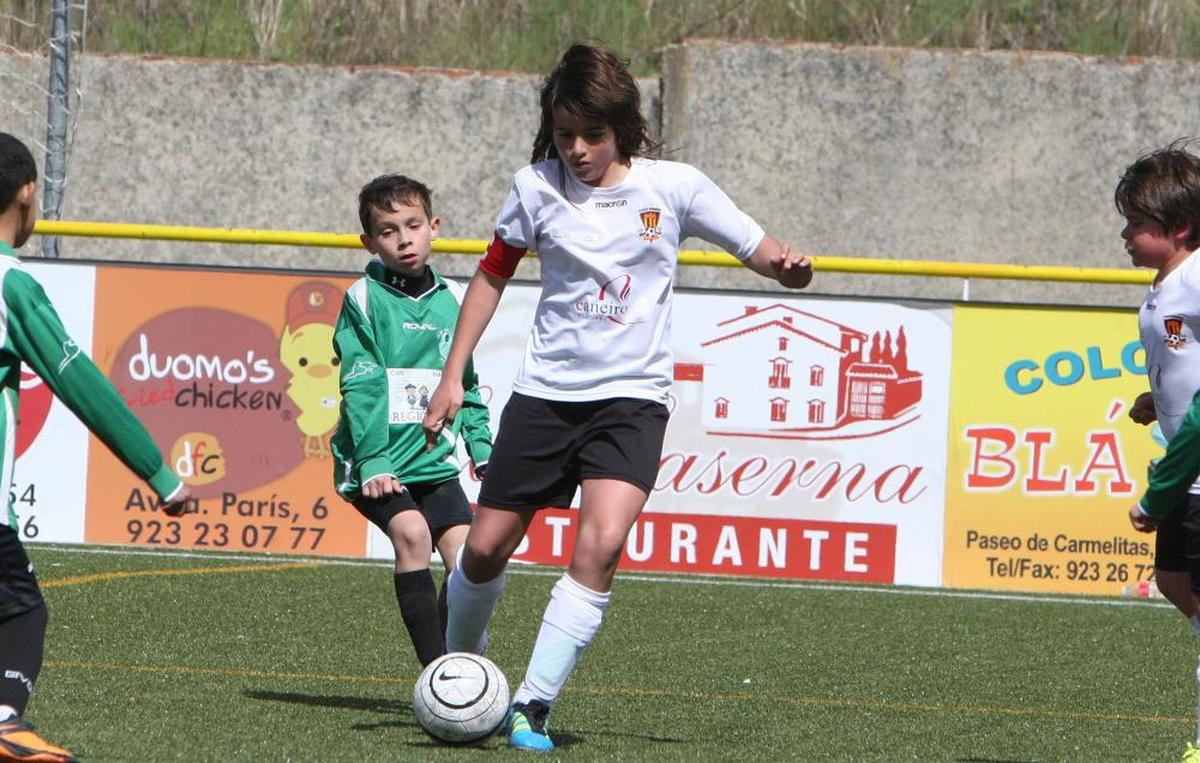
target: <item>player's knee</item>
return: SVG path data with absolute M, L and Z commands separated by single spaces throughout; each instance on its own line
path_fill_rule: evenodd
M 409 523 L 394 523 L 389 528 L 389 536 L 398 557 L 409 558 L 421 555 L 427 558 L 431 554 L 432 543 L 427 527 L 422 519 L 421 524 Z
M 618 561 L 623 550 L 628 536 L 628 530 L 623 527 L 600 527 L 586 533 L 581 533 L 576 542 L 576 556 L 583 554 L 592 559 L 598 564 L 614 564 Z
M 463 547 L 462 562 L 463 571 L 472 582 L 479 583 L 491 580 L 498 576 L 505 568 L 511 552 L 499 545 L 481 542 L 476 539 L 468 538 Z

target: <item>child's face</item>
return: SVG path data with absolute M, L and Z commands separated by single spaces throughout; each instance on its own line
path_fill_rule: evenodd
M 437 238 L 440 228 L 440 218 L 430 219 L 419 201 L 398 203 L 390 210 L 371 207 L 371 235 L 364 234 L 359 238 L 366 249 L 379 257 L 390 270 L 402 276 L 415 277 L 422 275 L 431 252 L 432 241 Z
M 628 168 L 618 149 L 615 134 L 611 126 L 577 117 L 559 108 L 554 114 L 553 140 L 559 156 L 581 182 L 598 187 L 617 185 L 624 177 Z
M 1125 248 L 1135 266 L 1155 268 L 1161 268 L 1186 250 L 1181 240 L 1187 237 L 1179 233 L 1171 234 L 1157 221 L 1139 216 L 1132 216 L 1126 219 L 1126 225 L 1121 232 L 1121 236 L 1125 242 Z

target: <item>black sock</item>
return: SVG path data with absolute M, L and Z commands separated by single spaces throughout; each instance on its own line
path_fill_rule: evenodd
M 0 706 L 10 706 L 20 715 L 24 715 L 35 682 L 42 666 L 44 641 L 48 618 L 48 610 L 44 604 L 33 609 L 10 618 L 0 623 Z
M 449 573 L 447 573 L 443 580 L 442 585 L 439 591 L 437 603 L 442 637 L 444 646 L 446 630 L 448 621 L 448 605 L 447 594 Z
M 430 571 L 426 569 L 399 573 L 394 576 L 396 595 L 403 619 L 418 657 L 424 667 L 444 653 L 444 642 L 438 608 L 436 591 Z

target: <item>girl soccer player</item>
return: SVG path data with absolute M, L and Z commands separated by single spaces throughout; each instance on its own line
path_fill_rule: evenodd
M 524 680 L 514 694 L 508 732 L 513 747 L 543 751 L 554 749 L 545 720 L 581 654 L 598 632 L 624 544 L 655 483 L 668 414 L 666 403 L 674 368 L 669 346 L 672 288 L 680 239 L 694 235 L 722 246 L 752 270 L 790 288 L 804 288 L 813 278 L 810 260 L 769 236 L 702 173 L 689 165 L 648 158 L 655 148 L 641 113 L 638 87 L 623 62 L 607 49 L 577 44 L 567 51 L 540 90 L 541 124 L 533 145 L 532 164 L 518 172 L 499 216 L 495 236 L 468 287 L 441 380 L 430 401 L 424 425 L 431 443 L 455 418 L 463 401 L 462 373 L 521 257 L 531 248 L 539 253 L 543 286 L 526 355 L 502 417 L 490 465 L 480 490 L 477 513 L 448 586 L 447 651 L 477 651 L 504 581 L 504 570 L 539 507 L 571 505 L 578 487 L 582 489 L 576 541 L 569 567 L 552 591 Z

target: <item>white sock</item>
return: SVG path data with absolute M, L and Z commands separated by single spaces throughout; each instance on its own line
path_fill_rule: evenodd
M 513 696 L 513 702 L 525 703 L 536 699 L 552 706 L 584 650 L 597 634 L 611 594 L 592 590 L 578 583 L 565 573 L 553 588 L 543 619 L 524 680 Z
M 477 583 L 471 582 L 461 570 L 461 559 L 462 553 L 461 548 L 447 583 L 447 602 L 448 612 L 446 634 L 446 652 L 464 651 L 482 654 L 487 645 L 487 625 L 492 615 L 494 607 L 504 588 L 506 575 L 503 571 L 493 580 Z
M 1194 615 L 1187 619 L 1194 632 L 1197 638 L 1200 639 L 1200 615 Z

